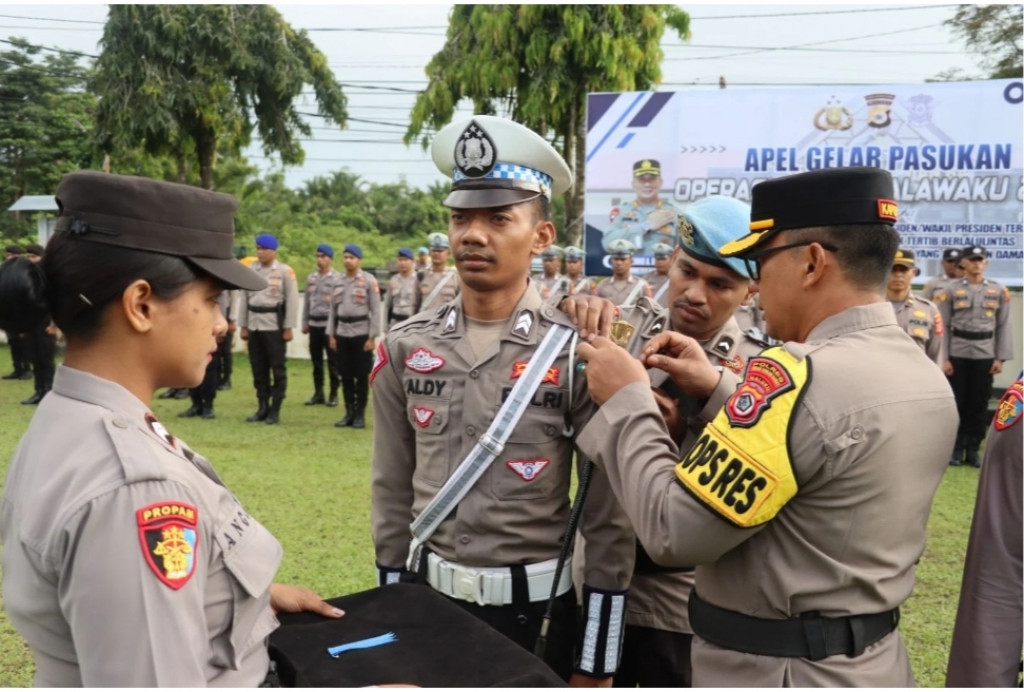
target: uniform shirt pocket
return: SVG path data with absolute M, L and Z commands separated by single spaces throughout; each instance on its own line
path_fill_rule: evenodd
M 491 488 L 495 497 L 500 500 L 522 500 L 553 496 L 558 490 L 564 471 L 560 468 L 571 456 L 570 442 L 562 434 L 564 420 L 560 409 L 546 409 L 531 404 L 512 433 L 502 453 L 495 461 L 490 470 Z M 543 403 L 547 391 L 547 401 L 551 404 L 555 395 L 566 396 L 563 390 L 540 388 L 534 396 L 533 401 Z
M 407 417 L 410 425 L 416 434 L 416 455 L 417 461 L 415 475 L 434 486 L 440 486 L 447 479 L 449 466 L 450 444 L 446 432 L 448 428 L 450 412 L 450 399 L 425 396 L 409 396 L 407 406 Z
M 368 290 L 364 287 L 355 287 L 352 291 L 353 302 L 358 305 L 362 305 L 366 303 Z
M 227 519 L 217 528 L 216 539 L 222 551 L 225 565 L 232 577 L 232 621 L 230 639 L 229 667 L 237 668 L 248 652 L 257 646 L 263 646 L 265 638 L 277 627 L 278 622 L 269 604 L 270 596 L 269 591 L 284 551 L 272 533 L 240 509 L 235 516 Z

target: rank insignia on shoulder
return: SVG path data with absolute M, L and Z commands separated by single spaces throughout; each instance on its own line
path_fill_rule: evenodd
M 137 522 L 142 550 L 146 562 L 159 580 L 172 589 L 177 590 L 186 584 L 194 573 L 197 558 L 198 538 L 197 530 L 198 510 L 190 504 L 178 501 L 166 501 L 152 504 L 136 511 Z
M 544 459 L 524 460 L 508 460 L 506 463 L 509 468 L 527 482 L 534 480 L 550 463 L 550 459 L 542 458 Z
M 533 313 L 528 310 L 524 310 L 519 313 L 516 319 L 511 333 L 525 339 L 529 337 L 534 321 Z
M 457 308 L 453 307 L 448 314 L 441 334 L 447 334 L 455 331 L 457 322 L 458 312 Z
M 372 384 L 377 374 L 389 361 L 384 339 L 381 339 L 377 345 L 375 352 L 374 362 L 369 377 L 370 384 Z
M 996 431 L 1003 431 L 1018 423 L 1024 413 L 1024 383 L 1019 379 L 1005 392 L 998 405 L 993 424 Z
M 155 416 L 150 413 L 146 413 L 145 419 L 150 430 L 169 446 L 176 449 L 175 439 Z
M 411 353 L 405 362 L 408 369 L 421 373 L 430 373 L 442 367 L 445 363 L 443 358 L 434 354 L 424 347 L 417 347 Z

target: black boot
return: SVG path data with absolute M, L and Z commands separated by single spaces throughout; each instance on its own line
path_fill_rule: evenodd
M 982 464 L 979 455 L 980 440 L 972 438 L 967 439 L 965 448 L 966 454 L 965 464 L 976 468 L 980 468 Z
M 215 419 L 215 415 L 213 407 L 213 400 L 206 400 L 202 402 L 200 415 L 202 419 L 207 420 Z
M 201 404 L 198 398 L 193 398 L 191 407 L 184 411 L 178 414 L 178 418 L 191 418 L 200 414 L 201 410 Z
M 958 434 L 955 441 L 955 444 L 950 462 L 950 466 L 963 466 L 965 446 L 964 438 Z
M 355 417 L 354 412 L 346 411 L 346 416 L 338 421 L 333 425 L 340 428 L 347 427 L 352 425 Z
M 331 390 L 329 396 L 326 402 L 326 406 L 331 407 L 337 407 L 338 403 L 337 389 L 336 387 Z
M 174 390 L 173 399 L 184 399 L 189 398 L 190 394 L 188 388 L 182 388 Z
M 280 420 L 279 414 L 282 400 L 276 397 L 271 400 L 268 414 L 265 420 L 265 424 L 278 424 Z
M 165 392 L 161 393 L 157 398 L 162 399 L 167 399 L 178 398 L 178 392 L 183 391 L 176 388 L 168 388 Z
M 231 389 L 231 381 L 229 377 L 218 384 L 217 389 L 220 391 L 226 391 Z
M 259 406 L 258 411 L 246 419 L 247 422 L 262 422 L 267 419 L 269 412 L 268 398 L 263 397 L 258 398 Z
M 26 405 L 37 405 L 42 399 L 45 394 L 45 392 L 38 390 L 36 390 L 33 395 L 26 399 L 21 401 L 21 404 Z
M 317 389 L 312 397 L 305 402 L 304 401 L 304 405 L 309 406 L 313 405 L 324 404 L 325 402 L 322 389 Z
M 351 424 L 353 428 L 365 428 L 365 421 L 364 412 L 360 409 L 354 416 Z
M 15 368 L 15 370 L 10 373 L 3 375 L 0 379 L 7 380 L 11 380 L 20 379 L 22 373 L 19 369 Z

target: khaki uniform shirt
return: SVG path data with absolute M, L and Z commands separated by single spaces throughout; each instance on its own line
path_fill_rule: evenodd
M 410 525 L 486 432 L 508 393 L 554 321 L 569 326 L 568 317 L 542 302 L 535 288 L 527 286 L 502 337 L 483 353 L 474 356 L 466 335 L 460 301 L 432 312 L 423 312 L 390 330 L 379 346 L 372 376 L 374 419 L 371 524 L 377 562 L 382 567 L 397 569 L 405 566 L 410 544 Z M 564 434 L 567 414 L 578 431 L 596 409 L 586 392 L 586 379 L 575 374 L 570 388 L 568 343 L 541 383 L 505 447 L 426 544 L 442 558 L 469 566 L 502 566 L 537 563 L 557 557 L 569 517 L 573 440 Z M 587 585 L 604 590 L 626 590 L 632 570 L 634 546 L 625 516 L 611 494 L 605 474 L 595 469 L 581 524 L 588 539 L 584 571 Z M 530 473 L 524 472 L 522 462 L 533 462 Z
M 237 322 L 239 328 L 247 328 L 253 331 L 274 331 L 282 329 L 294 329 L 299 316 L 300 306 L 295 274 L 289 266 L 275 260 L 268 268 L 257 262 L 250 267 L 268 282 L 267 287 L 260 291 L 240 291 L 239 313 Z M 252 312 L 248 307 L 267 308 L 277 307 L 283 303 L 285 307 L 283 318 L 279 322 L 277 312 Z
M 312 327 L 325 328 L 331 311 L 331 300 L 333 293 L 333 285 L 340 275 L 335 269 L 331 268 L 323 275 L 318 271 L 309 274 L 306 281 L 302 314 L 302 328 Z
M 533 277 L 531 282 L 536 288 L 542 300 L 548 300 L 554 293 L 567 291 L 568 287 L 568 280 L 563 274 L 557 274 L 552 278 L 546 278 L 542 273 Z
M 678 243 L 678 215 L 677 219 L 656 230 L 648 230 L 645 226 L 649 214 L 659 209 L 670 209 L 679 212 L 677 208 L 669 202 L 660 199 L 654 204 L 641 204 L 636 200 L 622 207 L 620 213 L 604 233 L 602 244 L 606 248 L 615 240 L 624 239 L 632 243 L 636 249 L 637 254 L 653 255 L 655 245 L 663 243 L 675 248 Z
M 1013 349 L 1010 319 L 1010 296 L 1008 290 L 998 282 L 988 279 L 977 285 L 972 285 L 965 278 L 946 283 L 943 290 L 936 293 L 935 300 L 946 328 L 945 347 L 948 358 L 1010 360 L 1013 355 Z M 974 334 L 992 331 L 992 336 L 982 339 L 964 339 L 963 332 Z
M 946 683 L 946 687 L 1014 687 L 1017 683 L 1024 625 L 1022 595 L 1022 537 L 1024 472 L 1021 467 L 1024 456 L 1024 424 L 1021 420 L 1024 403 L 1024 386 L 1019 378 L 1002 397 L 987 438 L 964 568 L 963 582 L 953 635 Z
M 593 280 L 582 274 L 574 280 L 570 277 L 566 276 L 567 295 L 574 295 L 578 294 L 589 295 L 594 291 Z
M 651 298 L 653 294 L 649 286 L 644 279 L 631 275 L 625 280 L 618 280 L 613 277 L 609 277 L 599 283 L 594 293 L 598 296 L 609 300 L 617 306 L 623 305 L 639 282 L 641 286 L 633 299 L 634 303 L 642 297 Z
M 706 602 L 746 615 L 779 620 L 815 610 L 827 617 L 884 612 L 905 602 L 914 585 L 914 566 L 924 550 L 930 505 L 948 463 L 958 422 L 954 398 L 943 374 L 899 328 L 890 305 L 884 302 L 847 309 L 820 322 L 802 343 L 788 342 L 782 347 L 798 359 L 810 358 L 811 374 L 788 423 L 787 448 L 798 489 L 772 519 L 752 528 L 740 528 L 691 495 L 676 477 L 678 457 L 646 385 L 629 384 L 604 404 L 579 437 L 580 448 L 606 470 L 645 548 L 662 564 L 697 564 L 696 588 Z M 914 684 L 908 658 L 898 630 L 882 638 L 854 660 L 842 655 L 815 661 L 745 654 L 718 647 L 695 637 L 692 653 L 695 686 L 906 686 Z M 703 419 L 710 422 L 737 388 L 738 377 L 725 371 L 704 409 Z M 929 436 L 904 434 L 923 419 L 929 421 Z
M 890 301 L 895 313 L 898 324 L 925 352 L 936 364 L 942 367 L 946 360 L 946 354 L 944 349 L 945 339 L 945 331 L 941 315 L 937 307 L 931 302 L 925 299 L 909 295 L 904 301 Z
M 663 307 L 668 307 L 668 284 L 669 274 L 662 274 L 655 270 L 648 273 L 642 277 L 647 283 L 656 302 Z
M 928 300 L 934 301 L 934 297 L 937 292 L 945 287 L 948 283 L 958 280 L 942 275 L 929 279 L 924 285 L 919 293 L 920 296 Z
M 269 604 L 269 590 L 283 553 L 280 545 L 268 530 L 251 517 L 223 484 L 207 460 L 167 433 L 144 404 L 119 385 L 61 365 L 52 391 L 40 405 L 11 462 L 0 507 L 0 535 L 3 547 L 3 599 L 7 614 L 36 657 L 36 686 L 143 687 L 257 687 L 267 674 L 269 661 L 266 639 L 278 623 Z M 154 516 L 167 516 L 168 524 L 144 520 L 142 514 L 155 508 Z M 181 508 L 194 510 L 189 520 L 176 521 Z
M 390 277 L 386 294 L 384 312 L 390 326 L 419 312 L 419 306 L 422 299 L 419 289 L 419 280 L 413 271 L 408 277 L 404 277 L 399 273 Z
M 676 572 L 634 573 L 630 586 L 630 597 L 627 604 L 627 624 L 682 633 L 692 633 L 688 616 L 689 594 L 694 584 L 694 570 Z M 761 352 L 768 345 L 741 331 L 734 318 L 730 318 L 717 334 L 703 343 L 704 350 L 712 364 L 721 365 L 738 374 L 742 373 L 749 358 Z M 634 343 L 630 345 L 630 351 L 637 355 L 655 334 L 670 328 L 667 311 L 643 298 L 630 311 L 624 311 L 621 318 L 636 326 Z M 696 402 L 677 390 L 662 370 L 648 370 L 653 383 L 679 399 L 680 414 L 687 420 L 687 433 L 679 448 L 685 452 L 696 442 L 706 423 L 698 417 L 702 402 Z
M 420 283 L 421 300 L 420 311 L 431 310 L 451 302 L 459 294 L 460 280 L 456 268 L 448 267 L 442 272 L 434 272 L 432 266 L 424 270 Z M 429 302 L 427 301 L 437 284 L 444 279 L 445 283 Z
M 359 336 L 376 337 L 380 334 L 380 323 L 381 319 L 379 287 L 376 279 L 372 274 L 360 269 L 353 278 L 341 273 L 333 285 L 331 302 L 333 307 L 328 320 L 327 334 L 342 337 L 355 337 Z

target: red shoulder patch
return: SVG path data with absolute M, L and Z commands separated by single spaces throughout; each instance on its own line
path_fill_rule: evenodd
M 178 501 L 166 501 L 149 505 L 136 511 L 140 541 L 144 557 L 148 565 L 161 582 L 175 590 L 185 585 L 194 573 L 197 558 L 198 538 L 197 530 L 198 510 L 190 504 Z
M 762 414 L 770 405 L 771 400 L 792 389 L 795 385 L 790 375 L 780 364 L 773 360 L 755 356 L 749 362 L 744 380 L 726 403 L 725 411 L 731 426 L 747 428 L 754 426 Z
M 1003 431 L 1017 424 L 1024 414 L 1024 383 L 1019 380 L 1008 388 L 1000 400 L 993 422 L 994 428 L 998 431 Z

